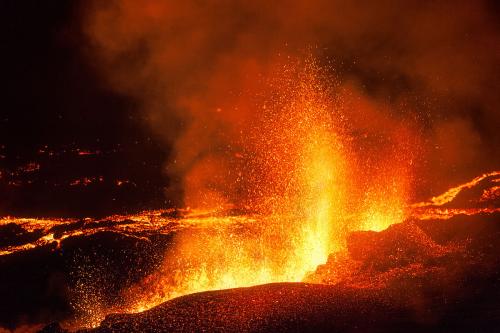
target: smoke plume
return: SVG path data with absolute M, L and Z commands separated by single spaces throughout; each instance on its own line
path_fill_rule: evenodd
M 412 174 L 419 186 L 414 189 L 414 195 L 421 196 L 438 193 L 449 185 L 498 166 L 500 159 L 496 153 L 500 142 L 499 124 L 500 52 L 500 31 L 493 4 L 486 1 L 322 1 L 196 1 L 124 0 L 120 1 L 94 1 L 86 8 L 82 27 L 86 36 L 87 56 L 114 90 L 137 99 L 148 125 L 172 152 L 165 166 L 171 185 L 166 194 L 171 200 L 178 199 L 177 193 L 183 192 L 185 205 L 211 206 L 225 203 L 248 186 L 249 178 L 242 177 L 241 172 L 255 156 L 254 142 L 250 138 L 260 134 L 266 137 L 265 126 L 257 129 L 254 125 L 270 115 L 262 106 L 274 98 L 271 81 L 293 67 L 307 66 L 311 58 L 322 69 L 321 80 L 327 84 L 332 100 L 332 114 L 355 141 L 350 149 L 357 150 L 358 167 L 368 173 L 375 172 L 385 160 L 413 169 Z M 274 119 L 282 117 L 287 108 L 281 108 Z M 391 171 L 381 170 L 375 177 L 389 175 Z

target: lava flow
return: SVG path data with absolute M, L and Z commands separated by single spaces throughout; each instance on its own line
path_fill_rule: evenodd
M 276 231 L 284 228 L 285 222 L 294 223 L 291 216 L 265 215 L 232 209 L 221 211 L 171 210 L 144 211 L 143 213 L 128 215 L 116 215 L 101 219 L 45 219 L 5 217 L 1 219 L 2 233 L 15 230 L 17 244 L 3 244 L 1 255 L 6 256 L 48 246 L 54 252 L 65 240 L 81 236 L 89 237 L 104 232 L 111 232 L 140 240 L 148 240 L 160 234 L 175 235 L 175 246 L 171 248 L 159 269 L 144 277 L 140 282 L 121 291 L 120 299 L 114 306 L 88 302 L 96 293 L 103 292 L 92 287 L 93 274 L 79 281 L 82 290 L 77 296 L 75 307 L 81 312 L 78 317 L 67 322 L 68 327 L 97 326 L 107 313 L 140 312 L 178 296 L 207 290 L 222 289 L 285 281 L 300 281 L 319 264 L 323 264 L 326 260 L 304 266 L 303 247 L 308 245 L 308 239 L 299 234 L 295 237 L 286 238 Z M 461 208 L 447 208 L 436 215 L 436 208 L 431 203 L 437 200 L 410 204 L 407 208 L 407 219 L 427 219 L 431 218 L 446 219 L 462 214 L 469 215 L 498 212 L 498 197 L 489 195 L 486 201 L 484 195 L 494 192 L 500 179 L 500 172 L 491 172 L 464 184 L 452 188 L 436 198 L 446 198 L 446 204 L 453 205 L 461 197 Z M 312 251 L 306 259 L 315 260 L 317 252 Z M 310 236 L 321 241 L 321 234 Z M 479 190 L 483 195 L 474 197 Z M 382 222 L 390 224 L 392 220 Z M 295 245 L 295 252 L 290 251 Z
M 499 211 L 498 206 L 491 206 L 491 201 L 498 199 L 499 172 L 487 173 L 426 202 L 410 204 L 411 165 L 415 156 L 408 154 L 414 134 L 411 129 L 398 127 L 375 109 L 362 110 L 389 127 L 386 139 L 377 141 L 368 130 L 362 137 L 371 139 L 369 150 L 365 149 L 351 127 L 354 116 L 345 105 L 357 102 L 336 87 L 328 87 L 320 78 L 320 72 L 313 61 L 307 61 L 303 68 L 290 66 L 270 88 L 273 93 L 266 97 L 259 118 L 251 121 L 238 153 L 231 160 L 226 157 L 211 157 L 203 161 L 185 179 L 187 201 L 199 207 L 216 206 L 211 209 L 158 210 L 129 215 L 116 215 L 101 219 L 28 219 L 6 217 L 1 220 L 1 227 L 17 237 L 4 245 L 1 254 L 5 256 L 47 246 L 53 251 L 57 251 L 73 238 L 110 233 L 115 233 L 139 242 L 149 242 L 161 236 L 173 237 L 153 268 L 128 282 L 117 291 L 111 302 L 104 297 L 106 287 L 98 282 L 106 272 L 101 270 L 94 274 L 85 267 L 85 260 L 78 261 L 72 302 L 76 315 L 66 323 L 69 327 L 97 326 L 108 313 L 142 312 L 175 297 L 210 290 L 216 290 L 279 282 L 300 282 L 320 265 L 327 263 L 330 254 L 345 251 L 347 234 L 357 230 L 383 230 L 391 225 L 409 219 L 449 218 L 457 214 L 470 214 Z M 229 186 L 229 190 L 207 186 L 206 180 L 220 170 L 216 166 L 232 164 L 232 173 L 238 175 L 230 185 L 221 179 L 217 185 Z M 489 182 L 479 199 L 472 203 L 463 193 Z M 449 205 L 462 195 L 464 205 L 456 208 Z

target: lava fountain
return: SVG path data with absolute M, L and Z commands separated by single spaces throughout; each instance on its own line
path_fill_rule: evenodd
M 356 229 L 380 229 L 401 221 L 405 202 L 401 192 L 388 193 L 394 186 L 393 179 L 380 176 L 377 183 L 373 184 L 373 177 L 363 185 L 360 181 L 363 176 L 355 171 L 362 167 L 351 146 L 352 142 L 346 120 L 345 109 L 339 106 L 343 101 L 334 87 L 330 87 L 322 80 L 321 69 L 310 59 L 301 64 L 287 65 L 285 71 L 280 71 L 268 85 L 270 92 L 259 107 L 258 115 L 242 135 L 242 154 L 237 154 L 242 161 L 234 172 L 241 174 L 239 181 L 246 185 L 240 198 L 235 198 L 226 205 L 239 213 L 212 217 L 209 224 L 176 235 L 174 249 L 168 253 L 161 269 L 124 292 L 127 311 L 142 311 L 173 297 L 208 290 L 233 288 L 275 282 L 298 282 L 319 265 L 325 263 L 329 254 L 343 248 L 346 232 Z M 374 174 L 386 175 L 384 164 L 372 165 Z M 382 197 L 393 206 L 384 206 L 374 199 Z M 390 165 L 392 172 L 400 170 L 395 162 Z M 360 192 L 349 190 L 364 185 Z M 402 178 L 399 184 L 405 184 Z

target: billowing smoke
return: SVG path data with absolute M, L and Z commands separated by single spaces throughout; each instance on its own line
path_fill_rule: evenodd
M 86 36 L 88 59 L 93 63 L 113 89 L 137 99 L 148 124 L 172 151 L 165 169 L 172 184 L 166 195 L 172 200 L 180 190 L 185 193 L 185 204 L 213 205 L 224 201 L 245 187 L 239 170 L 253 152 L 244 140 L 249 134 L 247 129 L 266 113 L 261 107 L 272 94 L 266 86 L 270 79 L 292 63 L 304 64 L 311 55 L 325 71 L 323 80 L 333 87 L 336 108 L 344 113 L 350 133 L 359 139 L 360 157 L 374 145 L 372 141 L 387 142 L 360 165 L 380 164 L 385 150 L 405 155 L 397 157 L 414 166 L 418 196 L 438 193 L 447 186 L 498 166 L 500 156 L 496 154 L 500 141 L 499 125 L 500 89 L 500 31 L 493 4 L 486 1 L 352 1 L 340 0 L 274 1 L 195 1 L 124 0 L 120 1 L 95 1 L 86 9 L 83 26 Z

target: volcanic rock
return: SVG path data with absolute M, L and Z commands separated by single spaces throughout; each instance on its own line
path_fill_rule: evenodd
M 98 328 L 84 332 L 179 332 L 204 331 L 235 332 L 445 332 L 494 332 L 500 325 L 500 264 L 497 257 L 500 252 L 500 233 L 490 232 L 500 226 L 500 219 L 497 218 L 479 230 L 490 231 L 488 236 L 474 229 L 466 236 L 467 228 L 461 228 L 463 234 L 454 238 L 466 239 L 459 247 L 453 242 L 439 244 L 432 238 L 438 235 L 441 221 L 407 222 L 393 226 L 382 232 L 356 232 L 349 237 L 348 246 L 349 252 L 332 254 L 329 261 L 308 278 L 312 280 L 334 273 L 334 277 L 319 282 L 332 284 L 281 283 L 234 289 L 199 293 L 173 299 L 145 312 L 134 314 L 108 315 Z M 448 227 L 452 227 L 453 221 L 448 221 Z M 482 247 L 475 239 L 481 239 Z
M 0 225 L 0 248 L 11 246 L 20 245 L 32 242 L 40 238 L 43 234 L 41 229 L 35 230 L 31 232 L 27 231 L 23 227 L 18 225 L 14 223 L 9 223 L 4 225 Z
M 401 267 L 412 263 L 427 261 L 442 256 L 446 253 L 446 249 L 442 246 L 437 244 L 414 223 L 410 221 L 393 225 L 381 232 L 367 231 L 360 231 L 349 233 L 347 240 L 347 248 L 352 259 L 362 261 L 364 265 L 368 265 L 375 269 L 383 271 L 395 267 Z
M 306 281 L 322 284 L 298 283 L 283 283 L 199 293 L 176 298 L 142 313 L 108 315 L 99 327 L 81 332 L 181 332 L 185 331 L 258 332 L 336 331 L 345 332 L 472 332 L 494 332 L 500 325 L 500 231 L 500 213 L 486 216 L 458 216 L 446 221 L 408 221 L 379 232 L 354 232 L 348 238 L 347 251 L 331 254 L 327 263 L 318 267 L 316 271 L 307 277 Z M 112 294 L 137 277 L 123 277 L 123 265 L 141 265 L 146 268 L 155 265 L 155 261 L 141 262 L 141 254 L 155 252 L 151 243 L 140 238 L 110 233 L 99 233 L 92 236 L 75 237 L 61 241 L 61 249 L 49 248 L 35 252 L 6 256 L 1 263 L 10 276 L 2 288 L 24 293 L 23 288 L 38 285 L 27 279 L 30 275 L 39 281 L 48 279 L 39 272 L 51 272 L 63 269 L 68 262 L 53 261 L 60 256 L 74 259 L 80 248 L 91 264 L 107 263 L 109 273 L 104 284 L 111 286 L 106 304 L 111 304 L 117 299 Z M 43 295 L 48 286 L 44 284 L 35 290 L 29 288 L 30 297 L 24 295 L 21 302 L 11 302 L 16 296 L 12 293 L 3 305 L 6 310 L 2 317 L 4 322 L 14 314 L 23 311 L 32 315 L 42 306 L 49 308 L 58 299 L 51 295 L 50 301 L 43 302 L 32 295 Z M 26 274 L 9 272 L 10 267 L 23 267 L 22 263 L 31 270 Z M 45 327 L 45 332 L 60 332 L 60 326 Z M 53 309 L 50 318 L 63 318 Z M 35 301 L 32 306 L 25 305 L 28 300 Z M 158 251 L 163 253 L 166 246 L 160 246 Z M 155 239 L 154 244 L 167 240 Z M 60 279 L 60 285 L 65 285 L 64 279 Z

